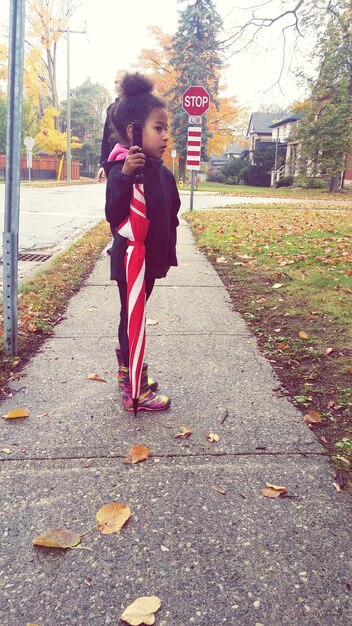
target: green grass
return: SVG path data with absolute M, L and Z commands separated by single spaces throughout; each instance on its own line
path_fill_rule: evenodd
M 197 192 L 205 191 L 209 191 L 224 195 L 246 196 L 255 197 L 289 198 L 331 200 L 343 201 L 348 200 L 352 201 L 352 189 L 343 189 L 334 194 L 324 189 L 305 189 L 289 187 L 287 188 L 260 187 L 239 185 L 229 185 L 205 181 L 198 183 Z M 183 189 L 189 189 L 190 185 L 184 185 Z
M 335 443 L 347 436 L 352 424 L 351 408 L 352 354 L 352 253 L 351 208 L 345 205 L 332 210 L 311 205 L 244 205 L 236 206 L 237 211 L 221 209 L 188 213 L 182 215 L 191 226 L 200 247 L 210 258 L 233 299 L 234 307 L 241 313 L 254 333 L 265 356 L 270 358 L 279 376 L 298 406 L 319 411 L 323 417 L 323 422 L 316 431 L 322 442 L 332 454 L 336 454 Z M 347 445 L 342 453 L 349 453 Z M 299 336 L 303 331 L 308 337 Z

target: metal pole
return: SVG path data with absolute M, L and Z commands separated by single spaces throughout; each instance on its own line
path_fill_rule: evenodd
M 6 160 L 5 199 L 5 208 L 3 242 L 3 306 L 4 346 L 6 354 L 13 356 L 18 354 L 18 243 L 20 192 L 21 131 L 22 123 L 22 99 L 25 15 L 25 0 L 10 0 L 9 31 L 8 89 L 7 108 Z
M 70 88 L 70 33 L 69 26 L 67 26 L 67 178 L 66 176 L 67 182 L 71 182 L 71 111 Z
M 279 128 L 277 127 L 276 145 L 275 148 L 275 157 L 274 176 L 274 188 L 276 185 L 277 168 L 278 156 L 278 142 L 279 132 Z
M 191 185 L 190 204 L 190 211 L 194 210 L 193 209 L 194 188 L 194 184 L 195 170 L 191 170 Z

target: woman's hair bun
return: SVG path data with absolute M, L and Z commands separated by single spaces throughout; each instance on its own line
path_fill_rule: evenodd
M 154 85 L 152 81 L 138 72 L 132 74 L 126 73 L 121 81 L 120 86 L 120 96 L 125 97 L 138 96 L 144 93 L 150 93 L 153 91 Z

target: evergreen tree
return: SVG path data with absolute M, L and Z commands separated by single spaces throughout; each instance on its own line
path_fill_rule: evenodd
M 188 115 L 182 108 L 182 95 L 191 85 L 202 85 L 210 94 L 212 101 L 217 101 L 220 73 L 223 62 L 218 47 L 218 36 L 222 27 L 222 19 L 216 10 L 213 0 L 179 0 L 179 4 L 187 2 L 187 6 L 180 14 L 176 33 L 172 40 L 172 52 L 170 63 L 175 69 L 177 76 L 177 82 L 170 91 L 171 97 L 170 108 L 173 115 L 172 122 L 172 131 L 175 147 L 180 157 L 180 175 L 184 175 L 187 139 Z M 202 151 L 202 158 L 206 159 L 206 150 L 209 133 L 203 116 Z
M 345 11 L 331 13 L 330 20 L 326 31 L 319 41 L 318 51 L 319 65 L 319 74 L 317 80 L 312 83 L 310 90 L 310 98 L 307 102 L 303 119 L 299 122 L 295 137 L 299 142 L 300 148 L 299 168 L 301 173 L 313 176 L 321 175 L 330 178 L 330 190 L 337 190 L 337 182 L 341 173 L 345 169 L 347 156 L 352 147 L 352 13 L 352 0 L 347 0 L 343 3 Z

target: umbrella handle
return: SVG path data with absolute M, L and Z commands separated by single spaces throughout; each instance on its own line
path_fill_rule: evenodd
M 142 141 L 143 143 L 142 137 L 143 133 L 142 132 L 143 127 L 142 126 L 142 122 L 139 120 L 133 120 L 132 123 L 132 145 L 138 145 L 143 150 Z M 133 182 L 143 184 L 143 169 L 139 169 L 134 172 L 133 178 Z

